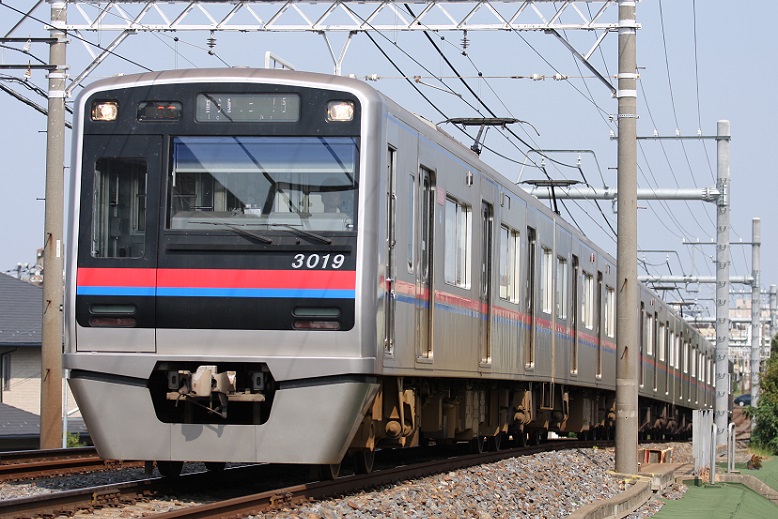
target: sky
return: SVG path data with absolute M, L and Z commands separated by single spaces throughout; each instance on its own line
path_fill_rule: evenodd
M 342 73 L 362 79 L 374 73 L 381 78 L 369 83 L 435 124 L 452 117 L 502 116 L 526 121 L 511 128 L 518 138 L 494 130 L 487 132 L 482 158 L 514 183 L 546 177 L 577 180 L 598 188 L 616 185 L 616 98 L 553 36 L 539 32 L 468 32 L 464 49 L 462 32 L 429 33 L 393 31 L 355 34 L 342 61 Z M 777 104 L 768 99 L 778 81 L 776 39 L 750 23 L 777 18 L 778 1 L 756 0 L 738 5 L 724 0 L 644 0 L 637 3 L 637 39 L 639 136 L 714 136 L 718 120 L 731 121 L 731 243 L 751 241 L 752 219 L 761 218 L 761 290 L 778 283 L 778 212 L 774 208 L 778 177 L 772 170 L 771 151 L 776 140 Z M 138 33 L 127 38 L 83 83 L 114 75 L 175 68 L 240 66 L 262 67 L 268 51 L 300 69 L 333 74 L 333 58 L 322 35 L 305 33 L 179 32 L 173 33 Z M 0 272 L 14 271 L 19 263 L 33 263 L 43 240 L 44 220 L 46 117 L 0 90 L 0 142 L 2 147 L 0 217 Z M 638 201 L 639 274 L 715 276 L 716 206 L 708 201 Z M 695 140 L 640 140 L 638 150 L 638 187 L 658 189 L 716 187 L 716 145 L 713 139 Z M 614 202 L 560 201 L 560 214 L 615 256 L 617 219 Z M 70 77 L 78 76 L 90 62 L 96 45 L 107 46 L 117 33 L 82 33 L 86 45 L 73 36 L 67 50 Z M 695 283 L 660 293 L 666 300 L 696 303 L 687 309 L 711 317 L 715 286 Z M 617 33 L 610 33 L 589 60 L 604 77 L 617 74 Z M 29 56 L 19 52 L 23 43 L 6 43 L 0 50 L 0 63 L 8 65 L 48 58 L 48 47 L 32 43 Z M 10 36 L 47 38 L 43 23 L 49 19 L 49 4 L 43 2 Z M 35 3 L 28 0 L 4 0 L 0 6 L 0 34 L 6 34 Z M 44 107 L 47 101 L 24 85 L 24 70 L 0 69 L 0 86 L 12 89 Z M 751 246 L 732 245 L 730 276 L 746 277 L 752 273 Z M 582 30 L 563 33 L 584 53 L 593 46 L 596 35 Z M 47 89 L 45 72 L 33 69 L 27 84 Z M 346 38 L 341 34 L 331 34 L 333 52 L 338 56 Z M 456 127 L 441 126 L 469 146 L 473 142 Z M 323 7 L 297 3 L 313 19 Z M 750 287 L 735 284 L 731 287 L 749 299 Z M 606 14 L 605 21 L 617 21 L 615 5 Z M 126 12 L 135 13 L 142 3 L 124 5 Z M 69 22 L 82 20 L 71 5 Z M 594 2 L 580 8 L 598 10 L 602 2 Z M 70 130 L 65 172 L 69 175 Z M 567 14 L 561 20 L 570 23 L 580 21 Z M 423 4 L 408 4 L 418 14 Z M 450 7 L 469 10 L 470 3 Z M 175 9 L 161 1 L 160 9 Z M 535 73 L 545 80 L 528 79 Z M 552 80 L 556 73 L 568 78 Z

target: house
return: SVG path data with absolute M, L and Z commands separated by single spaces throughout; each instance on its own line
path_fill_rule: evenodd
M 0 405 L 0 437 L 9 433 L 38 436 L 40 430 L 41 366 L 43 288 L 5 274 L 0 274 Z M 84 429 L 79 416 L 73 423 L 71 430 Z M 67 411 L 76 410 L 76 404 L 69 394 Z
M 0 273 L 0 376 L 2 381 L 0 385 L 0 402 L 36 414 L 40 412 L 40 386 L 42 331 L 42 288 L 7 275 Z

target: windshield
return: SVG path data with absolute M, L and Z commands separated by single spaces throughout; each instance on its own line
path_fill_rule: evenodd
M 178 137 L 173 139 L 173 167 L 171 172 L 168 229 L 222 229 L 234 231 L 236 227 L 252 231 L 278 230 L 349 231 L 356 229 L 358 139 L 351 137 L 232 137 Z

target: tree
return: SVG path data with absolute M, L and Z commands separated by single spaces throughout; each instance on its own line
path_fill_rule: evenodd
M 774 454 L 778 454 L 778 334 L 771 339 L 771 356 L 766 360 L 764 373 L 761 379 L 761 389 L 758 399 L 758 407 L 752 409 L 752 417 L 757 421 L 751 441 Z

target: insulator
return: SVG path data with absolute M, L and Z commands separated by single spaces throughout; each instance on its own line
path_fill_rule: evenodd
M 467 30 L 463 30 L 463 36 L 461 42 L 462 49 L 464 54 L 469 46 L 470 41 L 467 36 Z
M 212 49 L 215 47 L 216 43 L 216 39 L 214 36 L 214 34 L 212 30 L 207 40 L 207 46 Z

